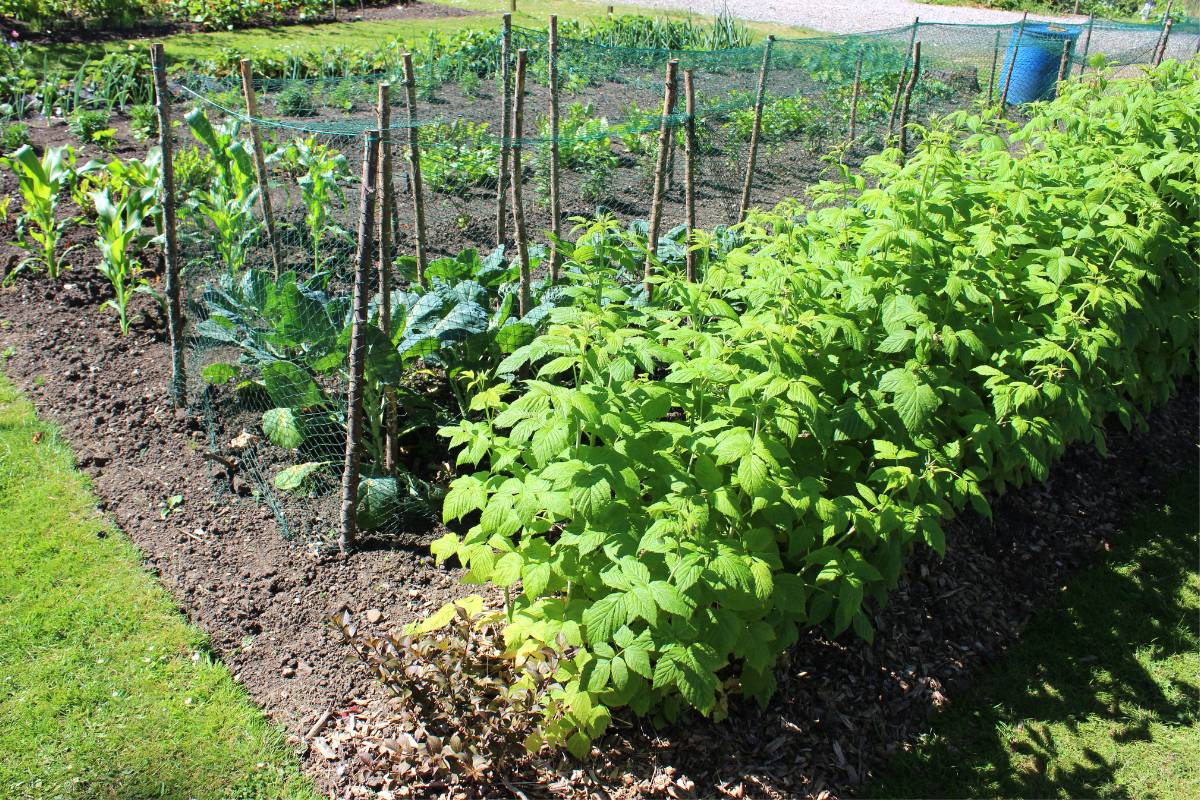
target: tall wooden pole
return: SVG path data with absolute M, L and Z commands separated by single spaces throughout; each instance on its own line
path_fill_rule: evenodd
M 696 227 L 695 179 L 696 134 L 695 102 L 693 72 L 690 68 L 683 71 L 684 80 L 685 110 L 687 116 L 685 124 L 685 161 L 684 166 L 686 237 L 686 279 L 690 282 L 695 282 L 697 278 L 696 269 L 697 253 L 692 249 L 694 232 Z
M 761 136 L 761 126 L 765 97 L 766 83 L 769 67 L 770 54 L 774 41 L 774 36 L 768 36 L 764 47 L 756 94 L 753 122 L 741 197 L 739 205 L 738 222 L 744 221 L 749 211 L 753 181 L 753 175 L 756 164 L 757 153 Z
M 415 226 L 417 270 L 417 281 L 423 287 L 426 283 L 425 271 L 427 264 L 427 257 L 425 220 L 419 137 L 419 129 L 417 123 L 415 74 L 411 54 L 406 52 L 403 56 L 409 135 L 409 170 L 412 182 L 412 194 Z
M 264 223 L 273 266 L 274 275 L 277 280 L 282 272 L 281 260 L 276 233 L 271 197 L 269 191 L 269 174 L 266 166 L 260 134 L 255 120 L 258 115 L 257 101 L 253 83 L 251 62 L 247 59 L 240 59 L 240 72 L 251 137 L 255 168 L 259 191 L 259 204 Z
M 511 177 L 514 232 L 516 239 L 520 271 L 518 293 L 519 314 L 523 317 L 531 309 L 530 286 L 531 281 L 522 192 L 523 181 L 522 152 L 523 119 L 527 52 L 523 47 L 517 51 L 516 72 L 516 85 L 514 93 L 512 134 L 513 140 L 511 149 L 512 159 L 512 172 Z
M 557 283 L 559 276 L 559 259 L 558 242 L 561 235 L 561 224 L 559 158 L 559 126 L 558 43 L 558 17 L 552 14 L 549 19 L 549 42 L 548 73 L 550 100 L 550 172 L 549 199 L 551 243 L 549 276 L 551 284 Z
M 162 161 L 161 170 L 160 200 L 163 211 L 164 249 L 164 289 L 167 299 L 167 317 L 172 369 L 170 393 L 176 406 L 186 406 L 186 377 L 183 353 L 183 321 L 179 275 L 179 267 L 172 149 L 171 102 L 167 86 L 165 52 L 162 43 L 154 43 L 151 48 L 152 68 L 154 74 L 159 143 Z
M 358 532 L 356 512 L 358 490 L 360 482 L 360 445 L 363 429 L 363 390 L 365 359 L 365 333 L 368 322 L 368 283 L 371 266 L 378 167 L 378 131 L 369 131 L 364 141 L 361 194 L 353 292 L 351 339 L 348 353 L 349 369 L 349 382 L 347 394 L 347 425 L 342 486 L 341 528 L 339 538 L 339 548 L 344 556 L 354 547 Z
M 509 174 L 509 155 L 508 151 L 511 141 L 511 84 L 510 61 L 511 37 L 511 14 L 505 14 L 502 18 L 501 56 L 501 110 L 502 114 L 497 196 L 496 235 L 496 246 L 507 243 L 507 198 Z
M 889 115 L 887 140 L 890 140 L 895 128 L 895 123 L 897 119 L 904 87 L 907 85 L 909 74 L 909 68 L 907 62 L 902 68 L 896 87 Z M 906 59 L 911 57 L 911 51 L 906 54 Z
M 859 99 L 861 88 L 861 81 L 863 61 L 863 54 L 860 52 L 856 60 L 855 74 L 851 101 L 849 125 L 848 142 L 853 143 L 856 133 L 857 114 Z
M 390 340 L 392 333 L 391 313 L 392 269 L 394 258 L 394 246 L 392 225 L 394 208 L 390 106 L 390 84 L 381 82 L 378 91 L 377 122 L 380 131 L 378 160 L 379 168 L 379 237 L 378 260 L 379 326 L 384 336 Z M 389 385 L 384 390 L 385 449 L 384 454 L 384 469 L 389 474 L 394 475 L 399 459 L 398 426 L 398 407 L 395 388 Z
M 1018 28 L 1016 38 L 1013 45 L 1007 68 L 1003 91 L 1000 98 L 1001 116 L 1006 113 L 1006 106 L 1013 73 L 1020 47 L 1024 29 L 1029 12 L 1025 12 Z
M 905 53 L 905 62 L 903 66 L 895 89 L 893 101 L 889 116 L 888 131 L 888 139 L 892 135 L 897 117 L 903 90 L 908 80 L 908 64 L 919 28 L 919 16 L 916 16 L 912 25 L 909 46 Z
M 1080 64 L 1079 75 L 1082 76 L 1086 67 L 1087 59 L 1090 47 L 1090 42 L 1094 21 L 1094 14 L 1090 14 L 1088 19 L 1088 23 L 1086 31 L 1083 50 Z
M 1159 66 L 1164 58 L 1169 41 L 1170 34 L 1173 24 L 1173 19 L 1168 17 L 1165 23 L 1160 42 L 1153 62 L 1154 66 Z
M 669 140 L 671 136 L 671 124 L 670 117 L 674 109 L 677 86 L 678 60 L 672 59 L 667 63 L 664 95 L 663 112 L 660 127 L 650 218 L 648 224 L 647 250 L 644 268 L 644 284 L 648 299 L 652 293 L 651 279 L 656 255 L 665 189 L 665 174 Z
M 1057 73 L 1056 82 L 1062 82 L 1066 77 L 1069 65 L 1071 39 L 1064 39 L 1061 52 L 1059 68 Z
M 988 98 L 987 103 L 989 107 L 992 105 L 998 64 L 998 59 L 1000 36 L 1000 30 L 996 29 L 994 41 L 993 56 L 988 84 Z
M 919 77 L 921 57 L 921 41 L 916 41 L 913 46 L 911 75 L 905 89 L 899 127 L 899 147 L 901 154 L 901 164 L 907 158 L 908 137 L 908 125 L 910 104 L 913 91 Z

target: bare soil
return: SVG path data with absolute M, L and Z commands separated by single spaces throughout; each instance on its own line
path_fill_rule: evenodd
M 302 543 L 281 538 L 271 511 L 257 501 L 239 475 L 229 485 L 208 459 L 200 420 L 172 407 L 166 395 L 169 366 L 163 323 L 151 302 L 139 297 L 133 331 L 121 338 L 111 313 L 99 307 L 110 291 L 92 268 L 96 259 L 91 230 L 77 225 L 69 233 L 73 268 L 57 283 L 26 273 L 0 292 L 0 346 L 4 371 L 34 401 L 40 415 L 58 425 L 92 484 L 100 506 L 130 536 L 186 616 L 210 637 L 212 654 L 223 660 L 270 717 L 285 729 L 322 792 L 349 798 L 361 787 L 386 785 L 386 776 L 368 761 L 373 742 L 387 735 L 388 701 L 370 675 L 350 655 L 327 619 L 345 605 L 369 628 L 388 632 L 465 592 L 452 569 L 437 567 L 418 539 L 378 545 L 344 559 L 320 557 Z M 806 632 L 778 670 L 779 692 L 765 710 L 737 701 L 723 722 L 691 718 L 659 728 L 635 721 L 618 727 L 588 763 L 539 763 L 490 783 L 451 790 L 458 796 L 759 797 L 824 797 L 854 794 L 895 751 L 912 746 L 934 710 L 954 700 L 978 671 L 1003 653 L 1036 609 L 1051 605 L 1063 582 L 1083 564 L 1102 557 L 1132 507 L 1148 500 L 1167 479 L 1197 460 L 1197 387 L 1185 384 L 1171 403 L 1149 415 L 1148 431 L 1132 434 L 1110 425 L 1108 456 L 1074 446 L 1044 482 L 996 497 L 992 521 L 966 514 L 949 527 L 945 560 L 919 548 L 889 605 L 875 614 L 877 637 L 870 646 L 848 634 L 832 641 L 816 630 Z M 65 138 L 61 126 L 34 127 L 39 146 Z M 0 266 L 13 266 L 20 251 L 0 245 Z M 7 171 L 0 178 L 0 195 L 15 195 L 15 180 Z M 305 734 L 328 711 L 330 722 L 310 741 Z M 13 239 L 13 212 L 0 227 L 0 241 Z M 411 794 L 445 794 L 445 787 L 409 787 Z M 180 507 L 169 511 L 165 499 L 182 494 Z M 366 623 L 368 609 L 379 612 L 375 623 Z

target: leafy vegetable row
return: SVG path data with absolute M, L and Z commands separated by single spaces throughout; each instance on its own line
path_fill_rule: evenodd
M 906 554 L 917 542 L 945 551 L 944 521 L 968 505 L 988 514 L 987 493 L 1043 478 L 1068 443 L 1089 441 L 1102 450 L 1107 418 L 1133 426 L 1184 377 L 1195 376 L 1200 205 L 1200 94 L 1193 63 L 1167 65 L 1145 78 L 1117 83 L 1101 77 L 1071 86 L 1019 128 L 994 116 L 958 113 L 934 125 L 904 166 L 894 149 L 866 161 L 864 173 L 818 186 L 812 207 L 792 200 L 744 225 L 745 244 L 711 261 L 698 284 L 662 278 L 651 302 L 608 286 L 551 312 L 547 330 L 497 366 L 512 378 L 474 396 L 475 417 L 443 431 L 472 472 L 454 480 L 444 501 L 445 520 L 468 524 L 434 543 L 436 557 L 461 561 L 468 582 L 495 584 L 505 591 L 504 640 L 515 661 L 513 695 L 545 716 L 528 746 L 563 745 L 581 755 L 620 707 L 670 716 L 687 707 L 720 716 L 733 692 L 766 701 L 774 689 L 773 665 L 804 627 L 820 624 L 873 637 L 872 615 L 901 575 Z M 607 241 L 585 235 L 567 254 L 577 264 L 593 261 Z M 429 632 L 455 612 L 447 609 L 421 628 Z

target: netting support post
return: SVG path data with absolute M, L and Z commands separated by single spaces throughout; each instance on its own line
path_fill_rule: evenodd
M 903 66 L 897 83 L 889 116 L 888 129 L 888 140 L 893 135 L 903 90 L 908 80 L 908 64 L 916 38 L 919 27 L 919 15 L 913 21 L 909 46 L 905 54 L 905 62 Z
M 1071 43 L 1070 39 L 1064 39 L 1061 52 L 1059 68 L 1057 73 L 1056 82 L 1060 83 L 1066 79 L 1067 73 L 1069 68 L 1070 48 Z
M 856 134 L 857 115 L 859 100 L 861 89 L 861 83 L 863 60 L 863 54 L 860 52 L 856 60 L 855 74 L 851 100 L 849 124 L 848 137 L 848 144 L 853 144 Z
M 154 76 L 159 145 L 161 154 L 161 167 L 160 202 L 162 207 L 164 242 L 162 253 L 168 329 L 171 357 L 171 380 L 169 392 L 176 407 L 186 406 L 186 376 L 183 351 L 183 322 L 176 227 L 175 188 L 172 149 L 171 102 L 167 84 L 165 52 L 162 43 L 154 43 L 151 49 L 152 70 Z
M 498 173 L 496 231 L 496 247 L 507 243 L 507 198 L 509 174 L 509 157 L 508 149 L 511 143 L 511 84 L 510 59 L 512 24 L 511 13 L 502 16 L 501 57 L 501 136 Z
M 560 127 L 559 112 L 558 57 L 558 17 L 552 14 L 549 18 L 549 34 L 548 75 L 550 102 L 550 168 L 549 203 L 551 240 L 549 277 L 551 284 L 557 283 L 559 276 L 559 256 L 558 244 L 561 234 L 560 179 L 559 168 L 559 144 L 558 140 Z
M 1078 15 L 1079 13 L 1081 3 L 1080 0 L 1075 0 L 1072 13 L 1074 15 Z
M 1081 78 L 1086 68 L 1087 59 L 1090 47 L 1090 43 L 1094 21 L 1094 14 L 1089 15 L 1080 65 L 1079 72 Z
M 769 64 L 771 50 L 774 42 L 774 36 L 768 36 L 764 48 L 756 93 L 753 122 L 747 158 L 747 163 L 739 206 L 738 222 L 744 221 L 749 211 L 753 181 L 753 175 L 756 164 L 758 146 L 761 135 L 761 126 Z
M 657 255 L 657 249 L 664 199 L 666 170 L 669 140 L 671 136 L 671 115 L 674 110 L 677 88 L 678 59 L 671 59 L 666 66 L 663 111 L 660 128 L 653 186 L 652 200 L 647 237 L 647 251 L 644 266 L 644 286 L 648 299 L 652 294 L 651 280 Z
M 1000 37 L 1000 30 L 997 29 L 994 39 L 993 55 L 988 83 L 988 95 L 987 104 L 989 107 L 993 104 L 994 96 L 994 90 L 998 65 L 998 61 Z
M 912 57 L 912 67 L 910 77 L 905 88 L 899 126 L 899 145 L 901 164 L 905 162 L 908 149 L 908 135 L 909 115 L 912 93 L 919 78 L 921 58 L 921 41 L 916 41 L 913 46 Z
M 514 231 L 518 255 L 520 272 L 518 294 L 519 315 L 523 317 L 530 309 L 530 285 L 531 281 L 522 192 L 523 176 L 521 139 L 523 132 L 525 77 L 527 62 L 527 51 L 523 48 L 517 51 L 515 88 L 513 102 L 513 108 L 511 157 L 512 169 L 511 177 Z
M 347 423 L 342 490 L 341 524 L 338 543 L 341 553 L 346 556 L 354 546 L 357 536 L 356 506 L 360 477 L 360 447 L 363 429 L 363 392 L 365 352 L 365 330 L 368 323 L 368 283 L 371 266 L 378 169 L 378 131 L 369 131 L 364 142 L 361 195 L 360 199 L 358 235 L 354 276 L 351 336 L 348 355 L 349 367 L 349 382 L 347 394 Z
M 258 115 L 257 99 L 254 88 L 251 62 L 247 59 L 241 59 L 239 63 L 241 79 L 251 138 L 256 175 L 258 183 L 260 211 L 262 215 L 272 262 L 274 276 L 277 280 L 282 272 L 281 260 L 275 226 L 272 203 L 269 191 L 269 175 L 265 161 L 261 138 L 255 119 Z
M 1016 38 L 1014 42 L 1011 54 L 1008 58 L 1008 62 L 1004 84 L 1000 99 L 1000 114 L 1002 118 L 1006 115 L 1007 101 L 1013 73 L 1015 65 L 1020 48 L 1024 29 L 1028 16 L 1028 12 L 1024 12 L 1023 16 L 1018 28 Z
M 1173 19 L 1168 17 L 1165 22 L 1153 63 L 1155 67 L 1159 66 L 1165 56 L 1173 23 Z
M 405 74 L 405 88 L 408 118 L 409 170 L 412 186 L 416 248 L 416 276 L 418 284 L 424 286 L 426 282 L 425 270 L 427 265 L 426 233 L 419 137 L 419 130 L 417 122 L 415 74 L 411 54 L 407 52 L 402 55 Z
M 377 124 L 380 132 L 378 161 L 379 169 L 378 185 L 380 193 L 379 207 L 378 262 L 379 326 L 385 337 L 390 341 L 392 333 L 391 316 L 392 267 L 394 259 L 393 218 L 395 202 L 394 197 L 390 108 L 390 84 L 381 82 L 378 89 Z M 384 389 L 384 410 L 385 432 L 384 467 L 386 472 L 394 477 L 399 458 L 398 439 L 398 412 L 395 388 L 389 385 Z
M 684 182 L 686 234 L 685 243 L 687 248 L 686 257 L 686 278 L 688 282 L 696 282 L 697 278 L 696 266 L 697 254 L 693 247 L 693 239 L 696 226 L 695 179 L 696 132 L 695 101 L 693 71 L 686 68 L 683 73 L 686 118 L 685 123 L 685 141 Z

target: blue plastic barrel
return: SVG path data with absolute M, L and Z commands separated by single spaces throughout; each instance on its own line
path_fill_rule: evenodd
M 1081 31 L 1081 27 L 1044 23 L 1027 23 L 1017 42 L 1020 28 L 1014 29 L 1007 48 L 1002 68 L 997 75 L 997 92 L 1002 95 L 1015 50 L 1015 58 L 1006 101 L 1011 104 L 1021 104 L 1054 97 L 1056 81 L 1062 54 L 1063 42 L 1067 40 L 1070 56 Z

